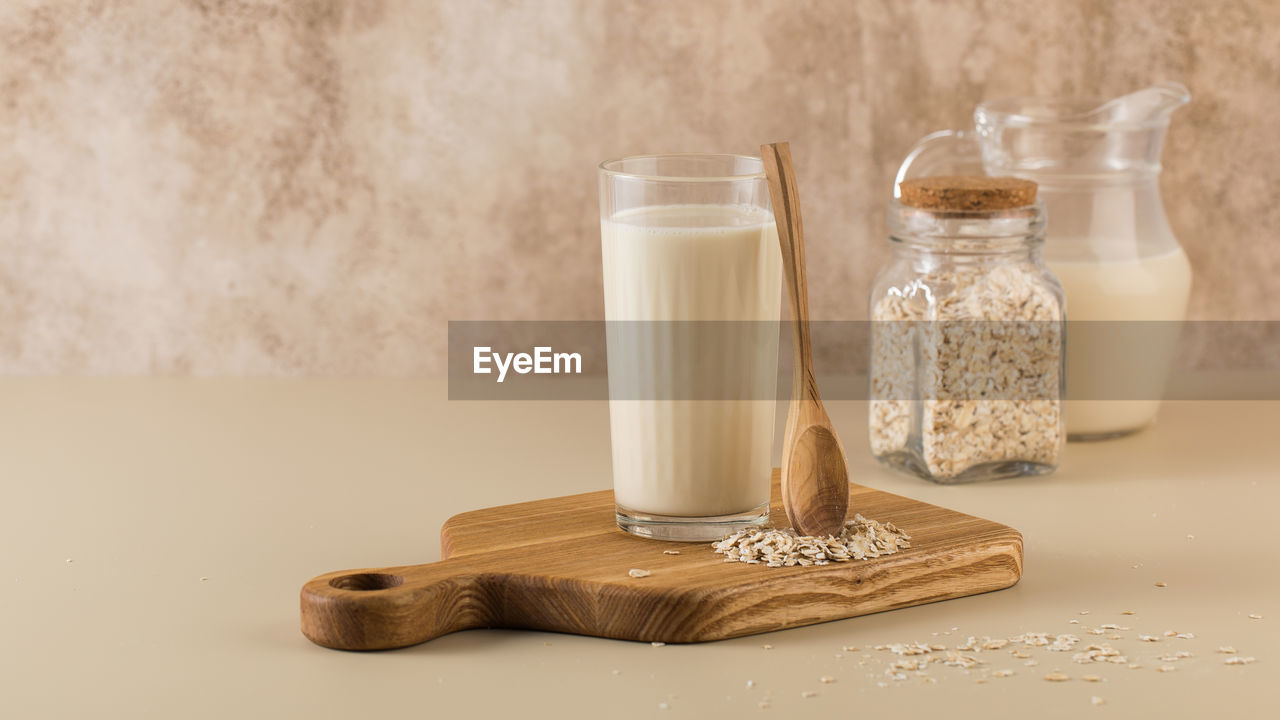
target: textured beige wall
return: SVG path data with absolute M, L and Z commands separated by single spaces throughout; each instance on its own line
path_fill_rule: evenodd
M 1165 152 L 1164 192 L 1172 223 L 1197 268 L 1192 314 L 1201 318 L 1279 318 L 1280 226 L 1280 2 L 1030 2 L 880 1 L 854 2 L 428 1 L 274 2 L 123 0 L 94 2 L 5 0 L 0 15 L 0 373 L 409 374 L 441 371 L 449 319 L 576 319 L 601 317 L 595 164 L 604 157 L 651 151 L 753 151 L 762 140 L 791 139 L 806 205 L 813 313 L 823 319 L 861 318 L 868 282 L 885 256 L 883 213 L 893 171 L 910 143 L 928 131 L 967 123 L 973 104 L 987 96 L 1035 93 L 1119 94 L 1165 78 L 1188 84 L 1195 100 L 1175 115 Z

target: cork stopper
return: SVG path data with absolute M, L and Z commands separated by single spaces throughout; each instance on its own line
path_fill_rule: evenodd
M 1004 210 L 1032 205 L 1035 201 L 1037 190 L 1036 182 L 1013 177 L 961 176 L 936 176 L 903 181 L 899 186 L 901 204 L 922 209 L 952 211 L 975 211 Z

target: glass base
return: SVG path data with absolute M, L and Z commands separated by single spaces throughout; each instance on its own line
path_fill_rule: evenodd
M 984 481 L 1043 475 L 1051 473 L 1056 469 L 1055 465 L 1023 460 L 1006 460 L 977 464 L 954 476 L 942 477 L 933 475 L 923 461 L 912 452 L 903 451 L 884 455 L 877 458 L 881 463 L 900 471 L 905 472 L 938 484 L 961 484 Z
M 769 506 L 767 502 L 748 511 L 723 516 L 693 517 L 667 516 L 632 511 L 619 505 L 615 506 L 617 525 L 623 530 L 636 536 L 665 541 L 690 542 L 709 542 L 717 540 L 740 529 L 764 526 L 769 523 Z
M 1068 442 L 1089 442 L 1109 440 L 1128 436 L 1140 432 L 1148 427 L 1153 423 L 1148 423 L 1140 426 L 1118 430 L 1093 433 L 1068 433 L 1067 438 Z

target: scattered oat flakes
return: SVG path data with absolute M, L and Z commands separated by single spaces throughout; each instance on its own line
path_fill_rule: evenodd
M 1259 620 L 1263 619 L 1263 616 L 1259 614 L 1249 614 L 1249 616 L 1248 617 L 1252 619 Z
M 1073 657 L 1073 661 L 1078 663 L 1085 664 L 1095 662 L 1106 662 L 1118 664 L 1122 664 L 1127 663 L 1127 658 L 1122 655 L 1108 644 L 1100 645 L 1089 645 L 1084 652 L 1076 653 Z
M 1138 637 L 1139 640 L 1143 642 L 1160 642 L 1161 638 L 1157 636 L 1141 634 Z
M 770 706 L 769 702 L 765 701 L 760 701 L 757 706 L 761 709 L 768 709 Z
M 957 667 L 961 667 L 967 669 L 977 666 L 981 662 L 972 656 L 964 655 L 953 651 L 947 653 L 947 658 L 943 661 L 945 665 Z
M 1224 664 L 1229 665 L 1243 665 L 1250 664 L 1256 661 L 1256 660 L 1253 656 L 1245 657 L 1234 655 L 1224 659 Z
M 1101 682 L 1102 678 L 1100 676 L 1092 675 L 1086 675 L 1082 676 L 1081 680 L 1087 682 Z
M 750 529 L 738 531 L 712 544 L 714 552 L 725 555 L 725 561 L 767 565 L 771 567 L 810 566 L 872 558 L 895 553 L 900 549 L 910 547 L 910 536 L 891 523 L 878 523 L 859 514 L 849 521 L 838 536 L 817 537 L 797 535 L 793 529 Z
M 998 650 L 1003 648 L 1008 644 L 1008 640 L 993 639 L 995 640 L 987 640 L 982 646 L 981 650 Z
M 652 647 L 660 647 L 665 646 L 666 642 L 654 641 L 650 643 Z
M 1135 615 L 1137 611 L 1129 610 L 1125 610 L 1120 613 L 1123 615 Z
M 1101 697 L 1097 696 L 1092 696 L 1090 700 L 1091 704 L 1095 706 L 1099 706 L 1105 704 L 1106 700 Z
M 646 570 L 633 568 L 629 570 L 628 575 L 633 578 L 642 578 L 650 576 L 651 572 Z
M 674 550 L 664 550 L 663 553 L 665 555 L 680 555 L 680 551 Z
M 1158 667 L 1156 671 L 1164 673 L 1176 671 L 1176 667 L 1172 665 L 1163 665 Z
M 1015 658 L 1022 659 L 1026 659 L 1031 657 L 1030 654 L 1023 652 L 1019 650 L 1014 650 L 1012 654 Z
M 747 680 L 746 683 L 746 689 L 750 690 L 754 688 L 755 684 L 756 683 L 752 680 Z
M 1068 620 L 1069 624 L 1080 624 L 1078 620 L 1074 619 Z
M 1128 665 L 1129 670 L 1130 669 L 1139 669 L 1143 666 L 1139 663 L 1132 663 Z
M 667 710 L 669 706 L 668 707 L 668 703 L 664 702 L 660 702 L 658 705 L 658 709 L 661 710 Z
M 1070 680 L 1070 676 L 1057 671 L 1044 675 L 1044 679 L 1051 682 L 1064 682 Z
M 769 650 L 773 649 L 773 646 L 770 644 L 764 644 L 760 647 L 762 647 L 762 649 Z
M 1229 654 L 1236 654 L 1237 650 L 1232 646 L 1220 646 L 1217 651 L 1218 653 Z
M 823 676 L 820 678 L 820 682 L 826 684 L 830 684 L 835 682 L 835 678 L 831 676 Z
M 1009 639 L 1013 642 L 1018 642 L 1028 646 L 1038 647 L 1041 646 L 1048 646 L 1051 642 L 1048 638 L 1047 633 L 1026 633 Z
M 1168 586 L 1167 582 L 1162 581 L 1158 581 L 1156 582 L 1155 583 L 1155 587 L 1163 588 Z
M 1033 667 L 1038 665 L 1038 661 L 1037 661 L 1033 659 L 1031 660 L 1025 661 L 1024 666 L 1029 667 Z
M 203 576 L 199 578 L 200 582 L 207 582 L 209 578 L 207 576 Z
M 1004 678 L 1012 676 L 1015 674 L 1015 671 L 1010 669 L 1006 669 L 1002 670 L 994 671 L 990 674 L 994 677 L 999 678 Z
M 813 691 L 801 691 L 801 697 L 806 699 L 811 698 L 817 696 L 817 693 Z
M 1056 637 L 1052 643 L 1048 646 L 1048 650 L 1058 652 L 1063 652 L 1068 651 L 1076 644 L 1080 641 L 1079 637 L 1068 634 L 1061 634 Z
M 935 651 L 945 651 L 947 648 L 947 646 L 940 644 L 934 644 L 929 646 L 930 650 Z
M 1187 534 L 1187 536 L 1186 536 L 1188 540 L 1194 540 L 1195 538 L 1196 537 L 1192 534 Z
M 1168 663 L 1175 662 L 1175 661 L 1192 657 L 1192 653 L 1185 651 L 1181 651 L 1174 653 L 1166 653 L 1158 658 L 1163 662 Z
M 1090 610 L 1083 610 L 1078 613 L 1083 616 L 1090 614 Z
M 910 643 L 897 643 L 886 645 L 876 646 L 876 650 L 887 650 L 895 654 L 903 656 L 921 655 L 929 653 L 933 651 L 932 647 L 916 642 Z

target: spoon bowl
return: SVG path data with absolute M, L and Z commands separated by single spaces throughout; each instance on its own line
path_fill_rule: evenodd
M 828 425 L 819 424 L 806 426 L 789 446 L 782 473 L 791 481 L 783 485 L 784 505 L 792 527 L 816 529 L 811 535 L 835 535 L 843 528 L 848 510 L 848 469 L 839 439 Z

